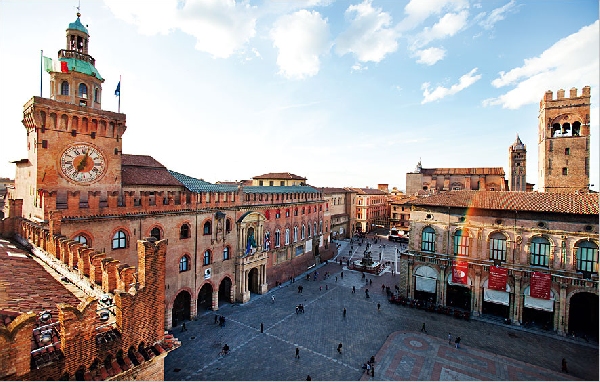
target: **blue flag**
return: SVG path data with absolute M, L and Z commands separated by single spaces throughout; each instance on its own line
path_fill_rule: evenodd
M 120 80 L 116 88 L 115 92 L 115 96 L 120 96 Z

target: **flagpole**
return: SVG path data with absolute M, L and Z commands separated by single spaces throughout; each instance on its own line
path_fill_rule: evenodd
M 42 82 L 43 72 L 43 50 L 41 50 L 40 57 L 40 97 L 42 97 L 42 86 L 43 80 Z

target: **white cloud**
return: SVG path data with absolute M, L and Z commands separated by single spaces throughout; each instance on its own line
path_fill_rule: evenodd
M 392 20 L 390 15 L 379 8 L 373 8 L 370 0 L 366 0 L 360 4 L 349 6 L 346 11 L 346 17 L 351 18 L 350 23 L 350 27 L 339 35 L 336 41 L 336 52 L 341 56 L 347 53 L 353 53 L 359 61 L 365 62 L 370 61 L 375 62 L 379 62 L 384 58 L 386 54 L 394 52 L 398 48 L 397 39 L 400 35 L 393 28 L 389 28 Z
M 288 78 L 300 79 L 316 75 L 320 68 L 321 61 L 320 57 L 329 51 L 331 44 L 329 40 L 329 27 L 327 23 L 327 19 L 323 19 L 319 13 L 314 11 L 301 10 L 292 14 L 280 17 L 275 23 L 273 28 L 270 32 L 270 36 L 273 41 L 273 45 L 279 50 L 276 64 L 280 67 L 280 74 Z
M 460 77 L 458 83 L 453 85 L 449 88 L 439 86 L 432 91 L 429 90 L 430 86 L 430 83 L 424 83 L 422 86 L 424 99 L 422 100 L 421 104 L 423 104 L 444 98 L 444 97 L 455 94 L 467 88 L 476 82 L 481 78 L 481 74 L 475 74 L 478 68 L 474 68 L 468 73 Z
M 500 76 L 491 82 L 494 87 L 514 86 L 514 88 L 501 96 L 484 100 L 483 105 L 502 105 L 503 108 L 516 109 L 526 104 L 539 102 L 540 96 L 548 89 L 548 84 L 552 84 L 553 88 L 569 89 L 574 86 L 582 86 L 589 85 L 593 87 L 598 86 L 598 81 L 600 48 L 599 33 L 599 20 L 590 25 L 583 27 L 579 31 L 561 39 L 537 57 L 525 59 L 523 66 L 515 68 L 507 72 L 499 72 Z
M 505 14 L 511 10 L 515 7 L 515 0 L 511 0 L 510 2 L 501 7 L 494 9 L 489 15 L 489 16 L 479 22 L 480 26 L 487 30 L 492 29 L 495 24 L 505 18 Z
M 359 72 L 363 71 L 368 70 L 368 66 L 362 65 L 360 62 L 356 62 L 351 68 L 351 72 Z
M 236 3 L 235 0 L 187 0 L 181 8 L 181 2 L 176 0 L 150 1 L 142 6 L 137 2 L 132 2 L 117 0 L 105 0 L 106 4 L 115 16 L 137 26 L 140 33 L 145 35 L 166 34 L 178 29 L 196 38 L 196 49 L 208 53 L 217 58 L 226 58 L 243 48 L 246 43 L 255 35 L 256 18 L 254 14 L 254 8 L 245 1 Z
M 441 60 L 445 57 L 446 50 L 442 48 L 431 47 L 426 49 L 420 50 L 415 51 L 414 53 L 418 58 L 417 62 L 420 63 L 425 64 L 430 66 Z
M 465 27 L 467 23 L 467 19 L 469 14 L 467 10 L 464 10 L 458 13 L 448 13 L 441 17 L 438 22 L 431 27 L 425 27 L 416 37 L 413 46 L 417 48 L 425 46 L 432 41 L 446 38 L 454 35 Z
M 468 0 L 412 0 L 405 6 L 404 11 L 407 16 L 398 24 L 397 29 L 403 31 L 414 29 L 432 15 L 436 15 L 445 12 L 458 12 L 469 7 Z

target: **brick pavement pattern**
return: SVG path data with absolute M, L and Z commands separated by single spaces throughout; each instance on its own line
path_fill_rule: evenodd
M 182 346 L 165 359 L 165 380 L 305 380 L 308 374 L 315 380 L 575 380 L 598 380 L 598 344 L 588 344 L 565 338 L 477 320 L 468 321 L 388 303 L 386 294 L 381 292 L 381 284 L 393 286 L 400 278 L 388 271 L 379 276 L 369 274 L 363 281 L 361 273 L 348 270 L 337 263 L 331 262 L 317 269 L 319 276 L 317 282 L 301 277 L 262 296 L 254 296 L 245 305 L 225 304 L 216 312 L 207 312 L 187 324 L 187 332 L 175 327 L 173 332 L 182 342 Z M 374 378 L 366 375 L 361 367 L 374 354 L 376 359 Z M 448 332 L 462 338 L 460 350 L 447 343 Z M 225 327 L 214 324 L 214 314 L 223 315 L 227 318 Z M 570 374 L 561 373 L 561 361 L 564 356 L 567 360 Z M 232 351 L 226 356 L 219 356 L 220 349 L 226 342 Z M 295 313 L 297 304 L 305 304 L 305 313 Z M 425 321 L 428 334 L 418 332 Z M 301 358 L 295 358 L 296 346 L 300 349 Z M 343 351 L 339 355 L 336 346 L 343 343 Z M 364 288 L 369 288 L 370 298 L 365 297 Z M 332 275 L 326 280 L 322 279 L 326 271 Z M 297 293 L 300 285 L 304 287 L 303 293 Z M 351 293 L 353 285 L 357 288 L 356 294 Z M 271 294 L 275 295 L 275 304 L 271 300 Z M 377 311 L 377 303 L 381 303 L 381 310 Z M 367 286 L 370 279 L 374 282 Z

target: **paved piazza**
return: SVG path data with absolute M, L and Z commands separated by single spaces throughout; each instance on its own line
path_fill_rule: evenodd
M 308 374 L 314 380 L 592 380 L 598 380 L 599 357 L 598 344 L 477 320 L 466 321 L 389 303 L 381 289 L 382 284 L 392 286 L 400 280 L 387 271 L 380 276 L 367 276 L 373 283 L 367 286 L 360 273 L 351 271 L 331 262 L 318 268 L 318 281 L 302 279 L 273 290 L 263 296 L 255 296 L 246 304 L 225 304 L 216 313 L 210 311 L 200 315 L 196 321 L 186 322 L 187 331 L 182 332 L 180 327 L 174 328 L 173 333 L 183 345 L 168 355 L 165 362 L 165 380 L 306 380 Z M 373 355 L 376 360 L 374 377 L 366 374 L 361 367 Z M 461 349 L 448 344 L 447 336 L 450 331 L 452 337 L 461 336 Z M 214 323 L 215 314 L 225 315 L 227 324 L 222 328 Z M 232 348 L 229 355 L 219 356 L 221 346 L 226 343 Z M 561 359 L 567 358 L 569 374 L 561 373 Z M 306 313 L 295 314 L 295 305 L 304 304 Z M 348 253 L 345 242 L 340 249 L 340 257 Z M 295 356 L 296 346 L 301 350 L 299 360 Z M 425 321 L 427 333 L 419 331 Z M 322 280 L 326 271 L 332 275 L 326 280 Z M 343 344 L 341 354 L 336 350 L 339 343 Z M 297 286 L 303 286 L 303 294 L 298 293 Z M 366 299 L 365 288 L 369 289 L 370 298 Z M 353 247 L 361 253 L 365 249 Z M 386 251 L 393 253 L 391 245 Z M 348 313 L 343 316 L 344 307 Z

